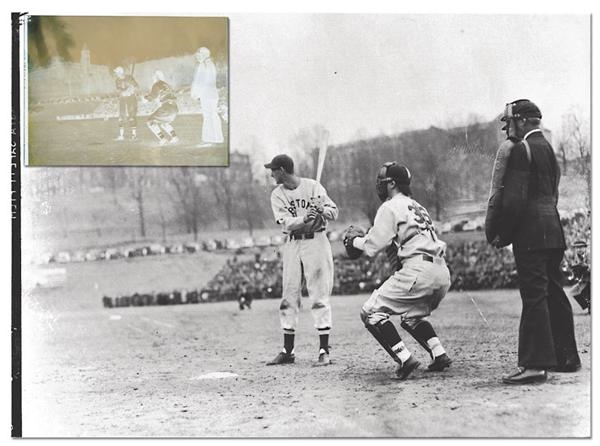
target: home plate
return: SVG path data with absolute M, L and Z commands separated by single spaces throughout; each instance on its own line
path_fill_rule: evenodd
M 238 374 L 233 373 L 229 372 L 212 372 L 205 374 L 190 378 L 192 379 L 190 380 L 197 380 L 214 379 L 233 378 L 238 377 Z
M 120 315 L 112 315 L 108 318 L 111 320 L 118 320 L 122 319 L 122 316 Z

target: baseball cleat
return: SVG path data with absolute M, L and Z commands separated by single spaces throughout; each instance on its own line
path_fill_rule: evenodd
M 117 137 L 113 140 L 118 141 L 124 141 L 124 136 L 121 135 Z
M 169 144 L 173 145 L 178 144 L 180 140 L 179 139 L 176 135 L 175 137 L 174 137 L 170 140 Z
M 318 359 L 316 363 L 315 362 L 315 366 L 321 366 L 330 365 L 331 363 L 330 356 L 329 358 L 329 353 L 323 349 L 320 349 Z
M 395 375 L 392 376 L 392 379 L 399 380 L 406 380 L 412 372 L 416 370 L 420 366 L 420 362 L 412 356 L 410 356 L 403 364 L 398 366 L 395 372 Z
M 290 364 L 295 362 L 295 356 L 293 353 L 289 353 L 282 351 L 271 361 L 266 364 L 267 365 L 273 365 Z
M 450 366 L 452 362 L 451 357 L 450 359 L 446 353 L 442 354 L 442 355 L 435 357 L 435 359 L 428 365 L 427 370 L 428 371 L 432 372 L 433 371 L 442 371 Z
M 162 146 L 166 145 L 168 142 L 168 140 L 167 140 L 163 138 L 164 139 L 160 139 L 159 141 L 159 145 Z

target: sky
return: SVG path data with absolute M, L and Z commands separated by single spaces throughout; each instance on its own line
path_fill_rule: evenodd
M 563 115 L 573 110 L 589 119 L 590 101 L 590 19 L 588 15 L 486 15 L 302 14 L 230 14 L 230 116 L 232 149 L 244 152 L 263 146 L 266 157 L 286 150 L 291 137 L 301 129 L 321 125 L 330 130 L 330 143 L 337 144 L 352 140 L 358 135 L 392 134 L 411 129 L 460 125 L 475 116 L 490 121 L 501 113 L 506 102 L 525 97 L 535 102 L 542 111 L 544 125 L 554 131 L 560 130 Z

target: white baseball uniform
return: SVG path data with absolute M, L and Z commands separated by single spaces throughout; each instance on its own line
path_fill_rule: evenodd
M 371 296 L 363 306 L 363 310 L 373 324 L 388 318 L 392 314 L 401 314 L 403 319 L 426 317 L 438 306 L 450 286 L 450 275 L 444 259 L 446 244 L 437 237 L 430 217 L 425 208 L 408 196 L 399 193 L 381 205 L 377 212 L 373 226 L 364 237 L 356 237 L 352 244 L 371 257 L 394 242 L 398 248 L 398 254 L 402 267 L 386 280 Z
M 296 189 L 287 189 L 281 184 L 274 189 L 271 195 L 271 205 L 276 222 L 282 226 L 287 239 L 281 249 L 283 261 L 283 294 L 280 305 L 280 322 L 284 333 L 293 334 L 297 326 L 301 297 L 301 284 L 302 272 L 305 277 L 315 326 L 320 334 L 327 334 L 331 327 L 331 315 L 330 298 L 333 286 L 333 260 L 331 247 L 326 235 L 327 220 L 335 220 L 338 215 L 337 205 L 327 196 L 325 188 L 315 180 L 299 177 L 300 183 Z M 303 219 L 311 207 L 316 204 L 323 206 L 323 213 L 315 220 L 304 224 Z

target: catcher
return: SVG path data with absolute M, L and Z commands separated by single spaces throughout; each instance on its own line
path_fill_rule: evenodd
M 383 164 L 378 174 L 376 185 L 377 194 L 383 203 L 378 210 L 372 228 L 366 233 L 360 228 L 351 226 L 345 231 L 343 243 L 350 258 L 358 258 L 363 252 L 372 257 L 385 248 L 396 270 L 370 297 L 362 307 L 361 318 L 368 330 L 398 365 L 393 379 L 405 380 L 420 364 L 411 354 L 402 340 L 395 326 L 390 319 L 390 315 L 401 315 L 401 325 L 430 355 L 432 359 L 427 371 L 441 371 L 450 366 L 451 362 L 432 326 L 426 319 L 442 300 L 450 286 L 450 275 L 444 259 L 446 244 L 437 237 L 430 217 L 425 208 L 411 198 L 410 182 L 411 176 L 409 169 L 393 162 Z

